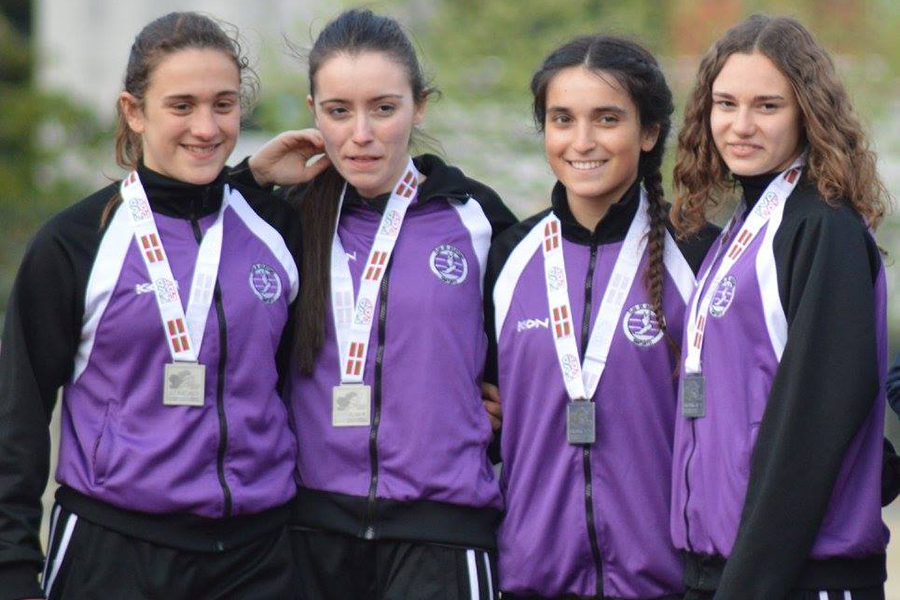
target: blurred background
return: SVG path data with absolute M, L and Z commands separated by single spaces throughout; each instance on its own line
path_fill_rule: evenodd
M 806 24 L 831 51 L 857 110 L 878 152 L 880 173 L 895 198 L 900 194 L 900 2 L 892 0 L 395 0 L 365 3 L 368 8 L 394 16 L 407 26 L 442 97 L 429 106 L 424 128 L 429 138 L 420 150 L 439 153 L 471 175 L 493 186 L 521 218 L 546 206 L 553 178 L 543 158 L 541 141 L 531 121 L 528 86 L 532 72 L 551 48 L 578 34 L 600 32 L 630 36 L 642 42 L 660 58 L 677 98 L 676 125 L 703 51 L 730 26 L 753 12 L 794 16 Z M 280 130 L 311 125 L 305 102 L 307 85 L 302 54 L 328 20 L 353 3 L 333 0 L 159 0 L 137 3 L 108 0 L 0 0 L 0 317 L 4 311 L 18 264 L 32 234 L 48 217 L 123 174 L 114 164 L 112 141 L 114 108 L 132 39 L 146 22 L 176 9 L 205 12 L 237 27 L 245 50 L 261 80 L 261 91 L 231 161 L 235 163 Z M 896 262 L 900 249 L 900 217 L 895 209 L 878 231 L 879 243 L 887 250 L 892 357 L 900 350 L 900 293 Z M 885 511 L 885 521 L 900 536 L 900 501 Z M 900 541 L 892 544 L 889 570 L 900 580 Z M 889 410 L 887 434 L 900 443 L 900 420 Z M 888 582 L 888 599 L 900 600 L 900 582 Z M 670 173 L 674 153 L 670 151 L 665 173 Z

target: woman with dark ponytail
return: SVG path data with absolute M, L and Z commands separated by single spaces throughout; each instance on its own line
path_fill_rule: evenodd
M 0 600 L 117 597 L 129 600 L 295 599 L 296 579 L 286 527 L 289 501 L 295 494 L 296 445 L 278 389 L 277 351 L 290 345 L 282 336 L 298 288 L 296 215 L 284 203 L 231 182 L 224 166 L 239 133 L 242 105 L 249 101 L 256 83 L 236 39 L 210 18 L 192 13 L 171 13 L 146 25 L 132 44 L 119 109 L 115 156 L 127 175 L 52 218 L 36 235 L 23 259 L 6 315 L 0 364 Z M 42 493 L 48 480 L 50 444 L 48 426 L 60 386 L 62 402 L 56 502 L 52 511 L 46 561 L 38 539 Z
M 533 77 L 534 119 L 543 136 L 548 163 L 558 180 L 551 195 L 551 207 L 507 230 L 491 248 L 485 293 L 489 302 L 488 319 L 497 348 L 497 373 L 503 410 L 501 487 L 507 508 L 498 534 L 500 585 L 504 598 L 677 598 L 681 592 L 681 563 L 668 534 L 672 431 L 676 406 L 676 371 L 685 303 L 695 284 L 694 273 L 714 236 L 709 228 L 689 242 L 676 244 L 668 231 L 660 170 L 673 110 L 672 96 L 660 67 L 651 54 L 634 42 L 607 36 L 580 37 L 552 51 Z
M 410 141 L 433 89 L 427 84 L 410 40 L 396 21 L 365 10 L 349 10 L 325 25 L 309 53 L 310 108 L 322 138 L 305 137 L 298 145 L 295 133 L 282 134 L 249 161 L 258 182 L 297 183 L 310 175 L 296 171 L 318 142 L 327 155 L 326 170 L 293 193 L 300 207 L 303 230 L 302 298 L 298 318 L 297 352 L 289 396 L 299 447 L 297 476 L 300 486 L 292 520 L 292 540 L 305 599 L 496 599 L 495 530 L 501 507 L 499 488 L 486 452 L 493 432 L 481 400 L 480 384 L 488 345 L 484 329 L 482 282 L 490 240 L 515 220 L 492 190 L 431 154 L 410 158 Z

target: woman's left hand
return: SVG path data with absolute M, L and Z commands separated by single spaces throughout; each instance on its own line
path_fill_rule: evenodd
M 482 398 L 485 409 L 490 419 L 493 431 L 500 431 L 502 424 L 502 410 L 500 397 L 498 387 L 489 383 L 483 382 L 481 386 L 482 392 Z
M 331 163 L 325 152 L 324 140 L 320 132 L 315 129 L 285 131 L 268 142 L 249 159 L 249 165 L 255 180 L 262 186 L 273 184 L 285 186 L 308 182 L 325 170 Z M 308 162 L 317 156 L 322 156 L 310 165 Z

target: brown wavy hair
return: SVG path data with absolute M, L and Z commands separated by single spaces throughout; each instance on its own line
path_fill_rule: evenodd
M 708 212 L 721 204 L 732 185 L 729 169 L 715 147 L 710 126 L 712 102 L 712 85 L 727 59 L 734 53 L 761 53 L 771 60 L 790 82 L 802 114 L 801 140 L 808 148 L 806 175 L 826 202 L 832 205 L 848 204 L 860 213 L 873 230 L 880 224 L 890 204 L 890 195 L 876 172 L 876 157 L 858 119 L 854 113 L 846 90 L 836 73 L 833 61 L 827 52 L 801 23 L 790 18 L 753 15 L 731 29 L 712 46 L 701 61 L 695 86 L 687 102 L 683 126 L 679 135 L 673 180 L 676 194 L 670 217 L 680 236 L 688 236 L 698 231 L 705 223 Z

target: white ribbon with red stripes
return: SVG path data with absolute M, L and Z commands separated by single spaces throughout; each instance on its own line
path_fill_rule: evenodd
M 604 292 L 586 350 L 583 365 L 579 360 L 568 290 L 561 237 L 561 222 L 552 212 L 542 221 L 544 231 L 543 252 L 546 290 L 552 323 L 551 331 L 567 392 L 571 400 L 587 400 L 593 397 L 606 366 L 610 348 L 626 299 L 635 279 L 646 246 L 649 227 L 646 192 L 642 187 L 639 205 L 619 252 L 608 284 Z
M 347 255 L 343 248 L 337 230 L 347 185 L 345 184 L 339 200 L 338 216 L 333 237 L 331 260 L 331 291 L 333 315 L 339 351 L 340 370 L 342 383 L 362 383 L 371 330 L 375 319 L 374 310 L 378 297 L 380 285 L 396 243 L 407 209 L 415 197 L 421 176 L 410 157 L 406 170 L 392 191 L 379 225 L 360 283 L 358 297 L 354 303 L 353 283 Z
M 169 349 L 173 361 L 197 362 L 211 304 L 221 256 L 223 229 L 223 218 L 229 195 L 228 185 L 225 189 L 221 207 L 215 221 L 203 237 L 198 253 L 186 311 L 182 305 L 179 290 L 159 234 L 148 199 L 137 172 L 133 171 L 119 184 L 123 205 L 120 209 L 127 211 L 133 225 L 135 239 L 150 276 Z
M 687 327 L 687 351 L 685 361 L 685 369 L 687 373 L 702 373 L 701 356 L 706 326 L 711 302 L 719 285 L 752 242 L 763 229 L 776 209 L 785 202 L 797 184 L 806 158 L 805 153 L 800 156 L 783 172 L 770 183 L 740 228 L 724 255 L 720 246 L 714 259 L 698 283 L 692 298 L 689 309 Z M 738 216 L 747 209 L 743 201 L 739 203 L 721 235 L 723 240 L 727 240 Z M 715 268 L 715 275 L 704 293 L 704 287 Z

